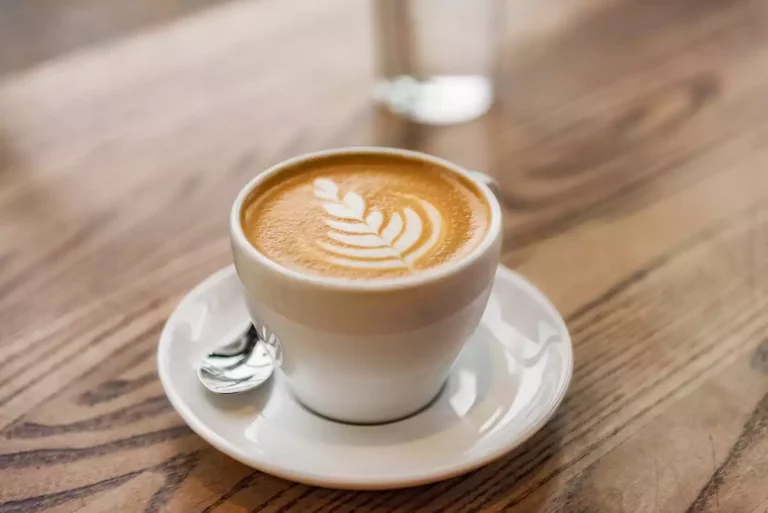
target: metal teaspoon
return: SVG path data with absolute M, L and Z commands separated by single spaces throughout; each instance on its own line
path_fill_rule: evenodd
M 271 376 L 275 368 L 282 363 L 282 353 L 277 337 L 262 326 L 251 325 L 246 332 L 233 341 L 228 342 L 213 351 L 203 358 L 198 368 L 198 376 L 202 384 L 212 392 L 220 394 L 230 394 L 243 392 L 256 388 L 266 382 Z

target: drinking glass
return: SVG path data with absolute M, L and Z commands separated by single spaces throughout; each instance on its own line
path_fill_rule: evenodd
M 460 123 L 477 118 L 489 109 L 493 100 L 494 78 L 496 72 L 500 21 L 504 18 L 501 14 L 501 0 L 373 0 L 375 48 L 377 53 L 379 78 L 375 91 L 375 98 L 393 112 L 418 123 L 440 125 Z

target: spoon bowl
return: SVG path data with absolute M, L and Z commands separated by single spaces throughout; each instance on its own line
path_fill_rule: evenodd
M 274 370 L 282 361 L 282 352 L 277 337 L 261 325 L 257 326 L 251 325 L 246 332 L 233 341 L 229 341 L 205 356 L 198 367 L 198 377 L 200 381 L 209 391 L 219 394 L 230 394 L 244 392 L 258 387 L 267 381 L 271 376 Z

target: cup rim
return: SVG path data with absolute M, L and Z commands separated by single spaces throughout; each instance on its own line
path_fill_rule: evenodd
M 422 152 L 388 147 L 364 146 L 336 148 L 307 153 L 281 161 L 255 176 L 240 190 L 233 203 L 230 213 L 230 234 L 232 242 L 251 257 L 274 272 L 298 282 L 317 285 L 336 290 L 355 291 L 386 291 L 414 287 L 440 280 L 458 273 L 472 264 L 480 258 L 489 250 L 501 233 L 502 214 L 500 204 L 497 198 L 486 184 L 475 178 L 471 172 L 449 161 Z M 420 159 L 442 167 L 460 175 L 476 186 L 482 193 L 490 208 L 490 223 L 487 231 L 481 242 L 469 253 L 458 260 L 444 263 L 413 276 L 398 277 L 389 279 L 359 280 L 306 274 L 283 265 L 262 254 L 246 237 L 241 222 L 241 213 L 244 201 L 253 189 L 268 178 L 296 165 L 313 159 L 348 154 L 388 155 Z

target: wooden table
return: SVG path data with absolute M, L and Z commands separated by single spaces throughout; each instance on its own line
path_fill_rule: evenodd
M 0 9 L 0 512 L 65 512 L 416 511 L 492 510 L 586 512 L 702 511 L 761 512 L 768 508 L 768 211 L 768 2 L 744 0 L 508 0 L 499 104 L 479 122 L 452 128 L 421 128 L 396 121 L 371 106 L 372 69 L 368 3 L 354 0 L 191 2 L 52 0 L 7 0 Z M 542 287 L 566 317 L 575 345 L 576 367 L 570 392 L 554 419 L 520 450 L 468 476 L 406 491 L 356 493 L 309 488 L 264 475 L 225 457 L 190 432 L 167 402 L 157 380 L 154 355 L 160 329 L 177 301 L 193 284 L 230 261 L 226 229 L 227 210 L 236 191 L 256 172 L 286 157 L 315 149 L 354 144 L 391 145 L 423 150 L 493 174 L 502 182 L 506 221 L 504 261 Z

